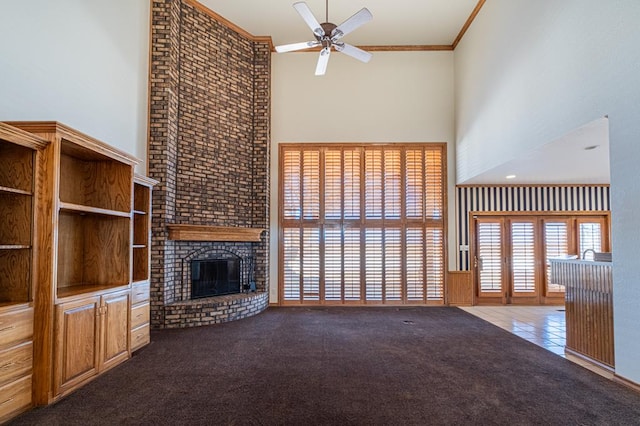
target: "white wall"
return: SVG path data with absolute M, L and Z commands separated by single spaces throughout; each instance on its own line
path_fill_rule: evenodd
M 332 54 L 326 76 L 314 77 L 317 52 L 293 52 L 272 55 L 272 82 L 271 221 L 270 302 L 276 302 L 278 297 L 277 221 L 278 217 L 278 156 L 279 142 L 448 142 L 449 186 L 453 188 L 454 179 L 453 154 L 454 129 L 453 112 L 453 52 L 376 52 L 367 65 L 339 53 Z M 453 245 L 455 235 L 454 214 L 449 214 L 449 244 Z M 449 211 L 454 212 L 453 199 L 449 199 Z M 453 256 L 448 263 L 456 265 Z
M 609 115 L 614 273 L 614 313 L 616 374 L 640 384 L 640 281 L 637 252 L 640 235 L 637 213 L 640 209 L 640 186 L 637 182 L 640 159 L 640 27 L 640 2 L 636 0 L 537 0 L 493 0 L 485 4 L 455 53 L 457 178 L 463 182 L 479 173 L 605 115 Z
M 61 122 L 146 161 L 149 15 L 149 0 L 0 0 L 0 121 L 19 120 L 49 120 Z M 144 173 L 147 167 L 144 162 L 137 170 Z

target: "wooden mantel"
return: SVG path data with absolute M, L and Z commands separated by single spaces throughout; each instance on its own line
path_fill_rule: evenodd
M 169 232 L 168 240 L 185 241 L 205 241 L 228 242 L 260 242 L 261 233 L 266 229 L 260 228 L 230 227 L 222 226 L 191 225 L 185 224 L 171 224 L 166 226 Z

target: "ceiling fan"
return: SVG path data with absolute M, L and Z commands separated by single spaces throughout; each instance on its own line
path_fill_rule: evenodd
M 277 46 L 275 50 L 280 53 L 307 49 L 322 46 L 314 75 L 324 75 L 326 70 L 332 47 L 337 51 L 345 54 L 366 63 L 373 57 L 370 53 L 341 41 L 342 37 L 374 18 L 368 8 L 363 8 L 338 26 L 328 21 L 328 0 L 326 0 L 326 23 L 319 23 L 305 2 L 295 2 L 293 6 L 313 32 L 315 40 L 311 41 Z

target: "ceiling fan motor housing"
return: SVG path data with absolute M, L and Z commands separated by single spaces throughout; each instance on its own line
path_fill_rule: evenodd
M 326 22 L 320 24 L 320 25 L 324 32 L 324 35 L 320 36 L 316 35 L 317 40 L 322 43 L 322 47 L 331 47 L 332 43 L 332 34 L 333 30 L 338 26 L 330 22 Z

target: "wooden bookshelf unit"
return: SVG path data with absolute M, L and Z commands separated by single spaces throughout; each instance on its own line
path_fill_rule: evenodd
M 151 208 L 151 195 L 153 186 L 157 184 L 155 180 L 135 174 L 134 179 L 133 239 L 132 252 L 133 265 L 132 272 L 131 329 L 131 350 L 136 351 L 150 342 L 150 282 Z
M 31 322 L 21 327 L 20 345 L 27 342 L 33 345 L 33 375 L 29 369 L 29 384 L 20 382 L 21 390 L 28 388 L 34 405 L 45 405 L 56 401 L 131 356 L 132 347 L 138 348 L 149 341 L 148 329 L 151 189 L 155 182 L 139 175 L 134 182 L 134 169 L 138 159 L 58 122 L 12 122 L 0 124 L 0 214 L 8 219 L 0 224 L 0 306 L 19 306 L 17 322 L 29 317 Z M 31 142 L 16 143 L 6 140 L 6 134 L 23 136 Z M 146 325 L 146 336 L 133 343 L 131 337 Z M 35 170 L 38 155 L 42 158 L 42 170 Z M 140 288 L 146 288 L 146 299 L 139 297 Z M 0 330 L 0 358 L 4 347 Z M 24 406 L 29 407 L 32 403 L 30 398 Z M 133 308 L 139 317 L 133 319 Z M 141 309 L 146 300 L 147 311 Z
M 38 177 L 41 170 L 42 152 L 48 145 L 47 141 L 0 122 L 0 218 L 0 304 L 0 424 L 30 408 L 32 403 L 34 309 L 33 304 L 37 259 L 35 255 L 38 242 L 34 234 L 37 230 L 34 213 L 39 209 L 40 181 Z

